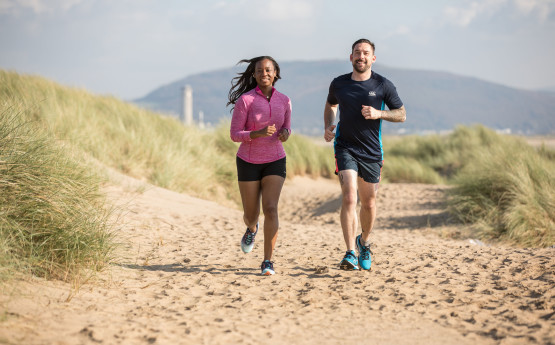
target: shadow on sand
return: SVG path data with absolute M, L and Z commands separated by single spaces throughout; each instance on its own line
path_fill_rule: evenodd
M 213 274 L 232 273 L 238 275 L 249 275 L 258 273 L 258 269 L 254 268 L 236 267 L 216 267 L 208 265 L 186 265 L 178 263 L 174 263 L 170 264 L 150 265 L 124 264 L 114 264 L 117 266 L 125 268 L 146 271 L 157 271 L 173 273 L 181 272 L 184 273 L 206 273 Z
M 172 273 L 176 273 L 180 272 L 185 273 L 207 273 L 216 275 L 223 274 L 246 275 L 260 275 L 260 271 L 256 268 L 250 267 L 216 267 L 208 265 L 186 265 L 178 263 L 173 263 L 171 264 L 148 265 L 128 264 L 114 264 L 115 266 L 142 271 L 155 271 Z M 341 276 L 338 272 L 334 274 L 335 269 L 325 267 L 313 268 L 305 268 L 298 266 L 288 270 L 278 273 L 287 275 L 293 277 L 320 278 L 335 278 Z

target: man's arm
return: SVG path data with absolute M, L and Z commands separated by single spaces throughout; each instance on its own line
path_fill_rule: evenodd
M 381 118 L 387 121 L 394 122 L 404 122 L 406 119 L 406 111 L 404 105 L 402 107 L 397 109 L 393 109 L 388 111 L 383 110 L 381 116 Z
M 366 119 L 370 120 L 374 120 L 381 119 L 391 122 L 404 122 L 406 119 L 406 111 L 404 105 L 397 109 L 393 109 L 388 111 L 384 110 L 378 110 L 370 106 L 364 106 L 363 104 L 361 113 Z
M 326 101 L 324 112 L 324 126 L 325 132 L 324 137 L 326 141 L 330 141 L 336 136 L 333 132 L 336 126 L 334 124 L 337 112 L 338 107 L 337 103 L 336 105 L 332 105 L 328 102 Z
M 338 105 L 332 105 L 326 101 L 324 112 L 324 128 L 326 129 L 330 126 L 334 124 L 336 116 L 337 110 Z

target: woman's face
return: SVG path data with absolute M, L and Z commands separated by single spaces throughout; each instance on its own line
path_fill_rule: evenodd
M 272 61 L 267 59 L 263 59 L 265 60 L 258 61 L 255 67 L 254 76 L 258 84 L 259 88 L 271 86 L 273 85 L 276 75 L 276 71 Z

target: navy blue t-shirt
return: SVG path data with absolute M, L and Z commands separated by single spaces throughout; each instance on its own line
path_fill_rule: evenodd
M 379 110 L 385 110 L 385 104 L 390 110 L 401 108 L 403 104 L 397 93 L 395 85 L 390 81 L 372 70 L 371 78 L 365 81 L 356 81 L 351 79 L 352 73 L 342 75 L 334 79 L 330 85 L 327 102 L 332 105 L 339 104 L 339 121 L 337 126 L 334 146 L 339 146 L 349 150 L 353 154 L 363 159 L 378 162 L 383 160 L 381 129 L 382 120 L 366 120 L 361 113 L 362 105 L 371 106 Z

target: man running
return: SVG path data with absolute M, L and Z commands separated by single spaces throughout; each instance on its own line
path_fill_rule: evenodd
M 382 120 L 393 122 L 404 122 L 406 118 L 406 111 L 393 83 L 370 69 L 376 60 L 374 43 L 366 39 L 359 39 L 353 44 L 350 59 L 353 66 L 353 72 L 336 77 L 331 83 L 324 112 L 325 131 L 324 138 L 328 142 L 335 138 L 334 145 L 336 164 L 336 173 L 339 177 L 342 193 L 342 204 L 340 219 L 347 251 L 340 264 L 340 268 L 348 270 L 359 269 L 369 270 L 371 266 L 371 253 L 369 239 L 377 213 L 376 206 L 376 197 L 383 163 L 382 138 Z M 360 212 L 361 234 L 355 237 L 357 229 L 357 190 L 360 197 L 361 207 Z M 339 106 L 340 118 L 336 129 L 334 123 Z M 356 257 L 355 246 L 360 254 Z M 389 110 L 385 110 L 386 104 Z

